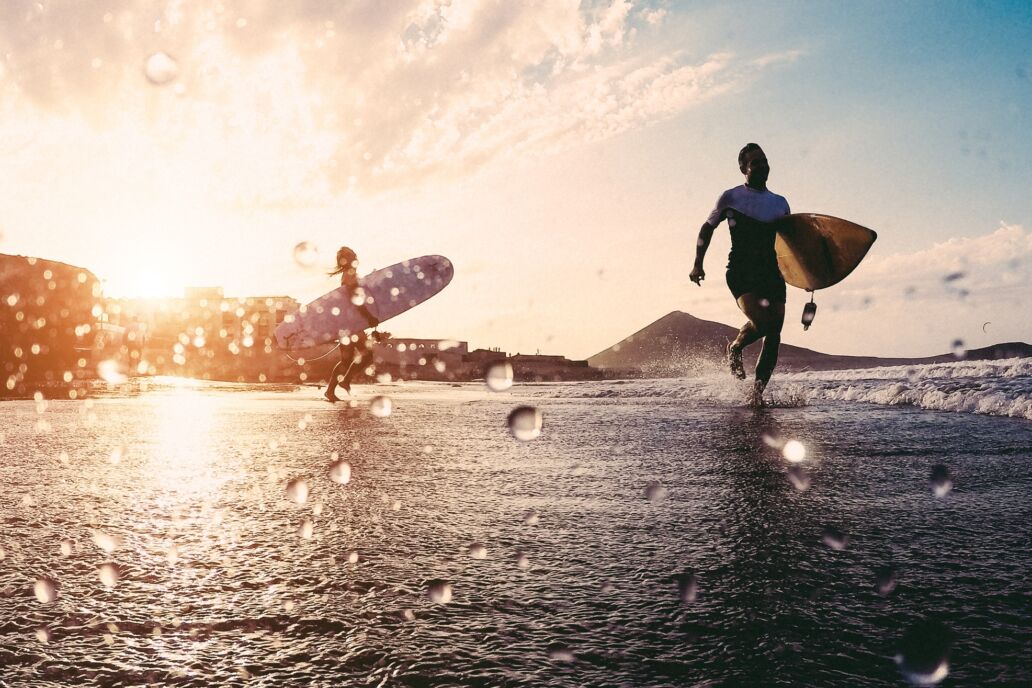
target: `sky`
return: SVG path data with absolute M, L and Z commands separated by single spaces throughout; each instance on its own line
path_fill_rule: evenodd
M 354 247 L 364 272 L 422 254 L 445 254 L 455 265 L 456 277 L 443 293 L 383 326 L 396 335 L 467 340 L 473 346 L 587 358 L 675 309 L 735 326 L 744 321 L 722 280 L 730 238 L 722 224 L 709 250 L 702 289 L 689 282 L 698 230 L 722 191 L 742 183 L 736 153 L 748 141 L 761 143 L 771 163 L 770 189 L 787 197 L 793 211 L 832 214 L 875 229 L 880 236 L 864 263 L 841 284 L 817 293 L 818 317 L 808 332 L 798 322 L 807 293 L 790 288 L 783 342 L 837 354 L 920 356 L 946 353 L 958 338 L 969 348 L 1032 339 L 1027 296 L 1032 268 L 1032 15 L 1028 3 L 823 3 L 441 0 L 42 1 L 4 0 L 0 13 L 0 252 L 47 257 L 92 269 L 111 296 L 177 296 L 188 286 L 222 286 L 228 296 L 288 295 L 307 302 L 335 286 L 328 273 L 338 245 Z M 295 262 L 294 246 L 307 240 L 320 249 L 315 266 Z

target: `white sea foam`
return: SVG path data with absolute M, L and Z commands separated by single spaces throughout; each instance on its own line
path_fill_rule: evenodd
M 994 361 L 963 361 L 912 366 L 898 366 L 858 370 L 795 373 L 780 376 L 779 386 L 803 396 L 812 402 L 819 400 L 836 400 L 875 403 L 885 405 L 908 405 L 934 410 L 1014 417 L 1032 419 L 1032 357 Z
M 1032 419 L 1032 357 L 992 361 L 968 361 L 862 369 L 776 373 L 767 395 L 773 398 L 775 405 L 791 406 L 812 405 L 827 401 L 869 403 L 884 405 L 907 405 L 931 410 L 970 413 Z M 747 393 L 750 382 L 733 380 L 724 372 L 707 372 L 702 375 L 686 378 L 621 381 L 608 381 L 542 386 L 531 392 L 532 396 L 553 397 L 639 399 L 647 398 L 672 399 L 720 404 L 741 404 Z

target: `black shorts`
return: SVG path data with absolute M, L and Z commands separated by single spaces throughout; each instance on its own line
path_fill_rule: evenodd
M 744 294 L 751 293 L 766 299 L 772 303 L 786 303 L 786 283 L 779 272 L 766 270 L 742 270 L 729 268 L 726 273 L 726 283 L 736 300 Z

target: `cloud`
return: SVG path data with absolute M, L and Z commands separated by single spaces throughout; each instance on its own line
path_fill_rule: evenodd
M 843 294 L 869 301 L 893 298 L 920 299 L 923 303 L 938 302 L 955 303 L 960 300 L 978 301 L 986 298 L 1024 301 L 1028 285 L 1032 279 L 1032 233 L 1020 225 L 1001 223 L 1000 227 L 991 233 L 979 236 L 954 238 L 913 253 L 899 253 L 881 257 L 873 256 L 843 283 Z
M 217 2 L 120 0 L 98 3 L 8 1 L 0 5 L 0 92 L 8 115 L 37 120 L 48 140 L 91 139 L 116 149 L 127 141 L 209 175 L 216 193 L 246 205 L 290 206 L 350 191 L 374 192 L 467 175 L 494 161 L 529 155 L 545 155 L 647 126 L 747 84 L 769 66 L 798 58 L 795 51 L 752 58 L 725 53 L 699 57 L 675 47 L 678 38 L 667 34 L 667 12 L 624 0 L 584 3 L 573 0 L 356 0 L 351 2 L 247 0 Z M 175 58 L 179 75 L 168 85 L 154 86 L 142 74 L 146 58 L 159 50 Z

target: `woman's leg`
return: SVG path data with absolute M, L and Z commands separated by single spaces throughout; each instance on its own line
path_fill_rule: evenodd
M 324 395 L 330 401 L 338 401 L 335 391 L 339 383 L 345 378 L 348 367 L 350 363 L 349 358 L 349 347 L 339 345 L 340 359 L 332 370 L 328 386 Z M 345 391 L 349 391 L 349 387 L 345 387 Z

